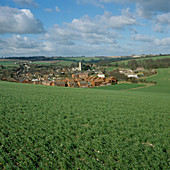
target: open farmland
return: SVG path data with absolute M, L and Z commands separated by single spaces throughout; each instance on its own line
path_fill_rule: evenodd
M 110 169 L 168 169 L 169 148 L 169 124 L 168 120 L 170 112 L 170 88 L 169 69 L 159 69 L 158 74 L 149 79 L 158 81 L 157 85 L 141 89 L 129 91 L 93 89 L 81 89 L 73 88 L 51 87 L 46 86 L 0 82 L 0 142 L 0 168 L 11 169 L 21 168 L 24 169 L 32 169 L 36 168 L 45 169 L 49 168 L 52 169 Z
M 100 90 L 98 89 L 103 90 L 125 90 L 137 88 L 145 87 L 147 85 L 145 84 L 140 84 L 126 83 L 122 83 L 120 84 L 116 84 L 113 86 L 114 85 L 109 86 L 97 87 L 92 88 L 95 89 L 97 89 Z
M 78 62 L 83 62 L 81 61 L 86 62 L 94 61 L 92 62 L 98 61 L 103 59 L 107 59 L 106 58 L 96 57 L 60 57 L 62 58 L 57 58 L 53 60 L 47 61 L 36 61 L 32 62 L 35 64 L 44 65 L 58 65 L 69 66 L 73 63 L 76 64 Z
M 151 57 L 137 58 L 134 59 L 137 61 L 148 60 L 149 59 L 156 60 L 161 59 L 170 58 L 170 56 L 151 56 Z M 128 62 L 129 61 L 133 59 L 130 59 L 126 60 L 118 61 L 119 65 L 121 63 L 127 64 Z M 111 63 L 111 64 L 115 64 L 113 63 L 115 62 Z

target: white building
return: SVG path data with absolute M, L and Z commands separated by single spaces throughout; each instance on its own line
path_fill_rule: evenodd
M 101 72 L 99 72 L 98 75 L 98 77 L 105 78 L 105 75 Z
M 136 78 L 140 78 L 136 75 L 138 74 L 128 74 L 127 77 L 130 78 L 134 78 L 132 77 Z
M 81 71 L 82 69 L 82 65 L 80 61 L 79 63 L 79 67 L 72 68 L 72 71 Z

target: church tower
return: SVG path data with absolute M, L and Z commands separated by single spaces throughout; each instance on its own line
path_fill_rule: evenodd
M 81 62 L 79 62 L 79 71 L 83 70 L 82 69 L 81 66 Z

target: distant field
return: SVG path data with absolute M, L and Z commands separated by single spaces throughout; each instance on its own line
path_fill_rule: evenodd
M 157 57 L 153 57 L 139 58 L 135 59 L 136 61 L 140 60 L 144 60 L 151 59 L 153 60 L 166 58 L 170 58 L 170 56 L 155 56 Z M 129 61 L 133 59 L 129 59 L 129 60 L 118 61 L 118 63 L 122 63 L 127 64 L 128 62 Z M 115 64 L 115 62 L 114 62 L 110 64 Z
M 88 61 L 95 60 L 93 61 L 98 60 L 99 60 L 103 58 L 97 57 L 67 57 L 64 59 L 73 60 L 80 61 L 85 60 L 83 61 Z
M 102 58 L 94 57 L 63 57 L 63 58 L 51 61 L 37 61 L 33 62 L 34 64 L 49 65 L 60 65 L 69 66 L 73 63 L 77 64 L 76 63 L 81 61 L 83 61 L 81 60 L 88 61 L 94 60 L 99 60 Z
M 62 64 L 60 65 L 65 65 L 63 66 L 67 65 L 68 66 L 72 64 L 73 63 L 75 62 L 71 61 L 59 60 L 58 60 L 54 60 L 56 61 L 37 61 L 33 62 L 33 64 L 46 65 L 57 65 L 55 66 Z
M 147 85 L 143 84 L 139 84 L 125 83 L 121 83 L 123 84 L 119 84 L 108 86 L 98 87 L 94 87 L 93 89 L 108 90 L 122 90 L 136 88 L 140 87 L 144 87 Z
M 106 67 L 106 71 L 109 71 L 110 72 L 114 70 L 115 69 L 117 69 L 117 67 Z
M 0 61 L 0 65 L 7 66 L 17 66 L 17 64 L 13 64 L 16 62 L 12 61 Z
M 33 64 L 44 65 L 55 65 L 59 63 L 59 61 L 36 61 L 34 62 L 33 63 Z
M 77 63 L 73 61 L 69 61 L 61 60 L 61 62 L 60 60 L 58 64 L 60 64 L 64 66 L 70 66 L 73 62 L 75 64 Z
M 169 77 L 170 69 L 159 69 L 158 74 L 148 79 L 158 81 L 157 85 L 136 90 L 129 90 L 125 91 L 117 90 L 110 90 L 71 88 L 53 87 L 38 85 L 34 85 L 4 82 L 0 81 L 0 162 L 0 168 L 3 169 L 169 169 L 169 160 L 170 152 L 169 148 L 170 142 L 169 132 L 170 126 L 168 121 L 170 112 L 170 90 Z
M 152 57 L 142 58 L 140 59 L 140 58 L 136 60 L 141 60 L 151 59 L 156 60 L 157 59 L 170 58 L 170 56 L 157 56 L 156 57 Z

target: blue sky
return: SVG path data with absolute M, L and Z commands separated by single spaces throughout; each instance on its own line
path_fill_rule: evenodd
M 138 55 L 143 54 L 149 54 L 170 53 L 170 0 L 88 0 L 0 0 L 0 57 L 13 56 L 34 56 L 38 55 L 49 56 L 110 56 L 129 55 L 134 54 Z

